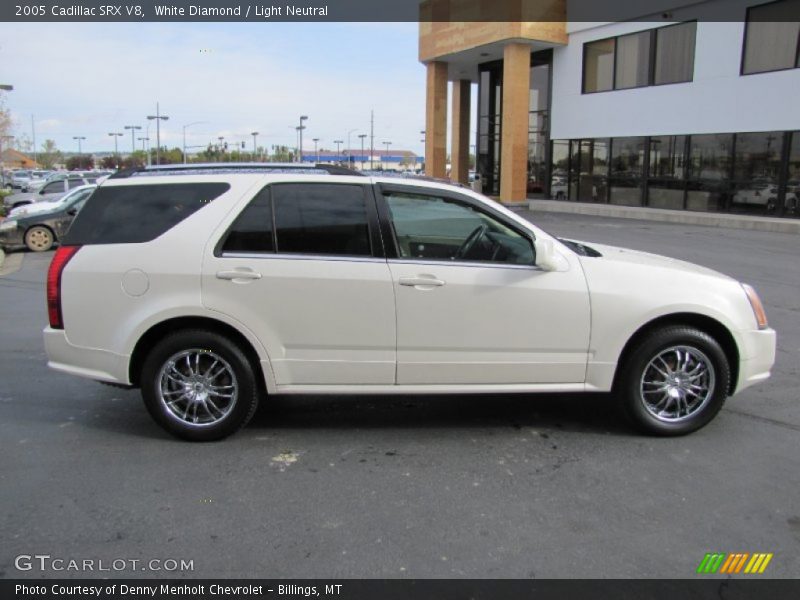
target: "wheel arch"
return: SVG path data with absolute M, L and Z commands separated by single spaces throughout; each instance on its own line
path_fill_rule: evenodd
M 267 394 L 267 381 L 262 362 L 256 349 L 248 338 L 231 324 L 206 316 L 185 316 L 166 319 L 155 324 L 142 334 L 136 343 L 130 357 L 128 368 L 128 374 L 129 380 L 133 386 L 139 387 L 142 367 L 150 350 L 162 339 L 168 334 L 176 331 L 188 329 L 200 329 L 214 332 L 226 336 L 237 344 L 245 354 L 251 364 L 263 393 Z
M 730 371 L 729 394 L 734 394 L 739 373 L 739 349 L 734 337 L 725 325 L 712 317 L 703 314 L 686 312 L 663 315 L 653 319 L 644 324 L 631 335 L 623 348 L 616 366 L 614 378 L 614 387 L 616 387 L 620 376 L 622 367 L 636 344 L 643 338 L 655 330 L 670 326 L 691 326 L 706 333 L 716 340 L 722 348 L 728 361 Z

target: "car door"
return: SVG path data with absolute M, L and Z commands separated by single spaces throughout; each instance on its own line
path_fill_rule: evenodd
M 336 177 L 336 182 L 273 183 L 259 192 L 229 227 L 225 226 L 216 246 L 207 250 L 203 268 L 202 298 L 206 306 L 235 318 L 256 334 L 267 350 L 277 386 L 308 385 L 394 384 L 395 378 L 396 338 L 393 284 L 381 244 L 372 188 L 361 178 Z
M 467 196 L 430 188 L 396 185 L 381 185 L 378 200 L 382 220 L 391 222 L 384 235 L 393 239 L 395 256 L 388 260 L 395 289 L 397 312 L 397 383 L 402 385 L 423 384 L 548 384 L 579 383 L 584 382 L 590 329 L 589 299 L 584 275 L 575 256 L 569 259 L 569 268 L 562 271 L 546 271 L 536 268 L 531 234 L 500 213 Z

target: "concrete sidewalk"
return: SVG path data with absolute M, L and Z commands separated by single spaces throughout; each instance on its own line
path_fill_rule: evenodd
M 635 207 L 539 199 L 528 200 L 527 208 L 535 213 L 542 212 L 567 213 L 666 222 L 684 224 L 763 231 L 781 233 L 800 234 L 800 219 L 768 217 L 715 213 L 684 211 L 639 207 Z

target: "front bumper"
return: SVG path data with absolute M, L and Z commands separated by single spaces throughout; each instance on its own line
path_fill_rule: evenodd
M 18 227 L 17 228 L 0 232 L 0 247 L 14 247 L 24 245 L 24 231 Z
M 739 347 L 740 355 L 739 374 L 734 392 L 739 392 L 751 386 L 768 378 L 775 361 L 777 336 L 773 329 L 768 328 L 763 330 L 740 332 Z
M 75 346 L 69 342 L 64 330 L 51 329 L 48 325 L 43 332 L 45 348 L 48 359 L 48 367 L 63 372 L 95 380 L 126 385 L 130 385 L 128 373 L 129 356 L 98 349 Z

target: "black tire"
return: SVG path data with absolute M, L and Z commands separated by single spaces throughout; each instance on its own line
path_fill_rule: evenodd
M 199 330 L 181 330 L 168 335 L 155 345 L 143 363 L 140 380 L 143 399 L 149 413 L 159 425 L 174 436 L 191 441 L 215 441 L 231 435 L 246 425 L 255 413 L 263 388 L 258 384 L 253 366 L 241 348 L 227 337 L 214 332 Z M 183 353 L 187 353 L 189 363 L 198 355 L 197 372 L 207 371 L 195 378 L 210 381 L 209 371 L 224 368 L 222 376 L 213 379 L 216 391 L 198 392 L 190 386 L 205 384 L 181 378 L 191 374 L 191 368 L 184 363 Z M 194 407 L 194 420 L 198 420 L 198 412 L 210 422 L 191 422 L 190 410 Z M 233 400 L 224 398 L 220 401 L 222 387 L 233 396 Z M 162 382 L 176 389 L 162 394 Z M 189 407 L 184 415 L 177 414 Z M 178 355 L 180 363 L 172 360 Z M 218 368 L 213 365 L 213 360 L 217 360 Z M 184 393 L 185 388 L 188 384 L 190 389 Z
M 41 225 L 37 225 L 32 227 L 26 231 L 24 238 L 25 245 L 30 251 L 37 252 L 42 252 L 49 251 L 55 243 L 55 236 L 49 228 Z
M 636 343 L 619 369 L 614 391 L 623 412 L 636 428 L 645 433 L 660 436 L 675 436 L 688 434 L 705 426 L 715 417 L 722 407 L 728 394 L 730 378 L 730 366 L 727 358 L 719 343 L 705 332 L 689 326 L 669 326 L 651 332 Z M 699 371 L 691 376 L 701 378 L 690 383 L 684 373 L 673 373 L 669 368 L 676 369 L 681 355 L 677 353 L 682 351 L 690 372 L 696 365 L 707 364 L 707 368 L 697 367 Z M 661 377 L 662 373 L 672 377 L 678 377 L 679 385 L 662 390 L 654 380 Z M 663 354 L 667 365 L 656 358 Z M 685 402 L 684 413 L 681 417 L 681 401 Z M 702 396 L 698 396 L 693 388 L 700 388 Z M 695 360 L 687 359 L 686 348 Z M 691 391 L 683 392 L 682 386 L 689 386 Z M 659 411 L 661 403 L 667 404 Z M 667 409 L 677 413 L 667 414 Z

